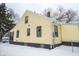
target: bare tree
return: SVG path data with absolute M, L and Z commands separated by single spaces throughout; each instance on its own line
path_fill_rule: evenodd
M 63 7 L 59 7 L 55 13 L 53 13 L 53 18 L 54 16 L 57 20 L 61 21 L 65 21 L 63 22 L 68 23 L 72 21 L 76 18 L 77 14 L 77 12 L 71 9 L 67 10 L 66 11 Z
M 57 18 L 55 19 L 61 21 L 62 21 L 63 18 L 64 20 L 65 13 L 65 9 L 64 8 L 60 6 L 60 7 L 57 8 L 57 11 L 53 13 L 53 17 Z
M 66 23 L 70 23 L 69 22 L 74 20 L 76 18 L 77 14 L 77 12 L 72 10 L 73 9 L 70 9 L 66 11 L 65 15 L 66 19 Z
M 59 6 L 55 12 L 54 11 L 53 13 L 51 8 L 45 9 L 43 14 L 47 17 L 53 18 L 57 18 L 55 19 L 63 22 L 68 23 L 69 23 L 75 19 L 77 15 L 77 12 L 71 9 L 66 9 L 68 10 L 64 9 L 61 5 L 60 8 Z

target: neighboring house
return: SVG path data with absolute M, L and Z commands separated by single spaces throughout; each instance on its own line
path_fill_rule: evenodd
M 69 43 L 69 45 L 72 40 L 74 41 L 72 42 L 78 42 L 79 38 L 78 34 L 79 36 L 79 26 L 75 25 L 67 24 L 63 24 L 60 22 L 54 19 L 50 18 L 37 14 L 30 11 L 26 11 L 18 23 L 10 32 L 10 43 L 15 44 L 19 44 L 33 46 L 39 47 L 50 48 L 48 49 L 53 48 L 63 43 L 64 44 Z

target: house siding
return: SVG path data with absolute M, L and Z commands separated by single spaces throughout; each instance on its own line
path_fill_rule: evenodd
M 65 42 L 79 42 L 79 33 L 78 24 L 65 24 L 63 25 L 62 26 L 62 41 Z
M 32 43 L 45 44 L 50 44 L 51 43 L 52 35 L 51 30 L 52 32 L 51 26 L 51 22 L 50 22 L 44 18 L 40 16 L 37 16 L 37 15 L 30 12 L 28 12 L 24 14 L 20 21 L 16 26 L 13 31 L 15 32 L 14 35 L 14 40 L 12 41 L 17 42 L 21 42 Z M 36 28 L 37 26 L 41 26 L 42 28 L 42 37 L 39 37 L 39 39 L 36 35 Z M 30 36 L 27 36 L 27 28 L 30 28 L 31 32 L 30 30 L 31 33 Z M 19 35 L 20 33 L 19 38 L 16 38 L 16 31 L 19 30 L 20 31 Z M 25 24 L 25 16 L 28 16 L 28 23 Z
M 79 25 L 77 24 L 62 24 L 59 22 L 52 21 L 52 22 L 47 18 L 46 18 L 42 16 L 40 16 L 32 12 L 28 12 L 30 11 L 26 12 L 25 12 L 23 16 L 21 18 L 19 22 L 10 32 L 14 32 L 13 39 L 13 43 L 15 44 L 28 45 L 32 46 L 41 47 L 41 46 L 47 48 L 53 48 L 62 44 L 65 45 L 71 45 L 71 43 L 72 41 L 74 46 L 79 46 Z M 37 37 L 37 32 L 36 34 L 37 31 L 36 30 L 37 26 L 41 26 L 42 30 L 41 31 L 42 36 L 41 37 Z M 58 28 L 58 37 L 54 37 L 53 34 L 54 36 L 53 32 L 56 32 L 54 30 L 54 26 L 55 24 Z M 30 28 L 30 36 L 27 36 L 27 29 Z M 28 21 L 29 22 L 25 23 L 25 17 L 28 16 Z M 16 34 L 17 34 L 16 31 L 19 30 L 19 36 L 17 39 Z

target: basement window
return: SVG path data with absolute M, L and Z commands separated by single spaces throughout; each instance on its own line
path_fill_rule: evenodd
M 25 16 L 25 24 L 28 23 L 28 16 Z
M 19 30 L 17 30 L 16 34 L 16 38 L 19 38 Z
M 37 26 L 36 31 L 36 35 L 37 37 L 41 37 L 42 35 L 42 31 L 41 26 Z
M 27 28 L 27 36 L 30 36 L 30 28 Z
M 54 37 L 58 37 L 58 26 L 54 25 L 54 35 L 53 33 Z

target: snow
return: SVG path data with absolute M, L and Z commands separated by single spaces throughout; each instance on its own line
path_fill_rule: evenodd
M 66 46 L 62 45 L 53 49 L 49 50 L 49 49 L 42 48 L 38 48 L 26 46 L 20 45 L 15 45 L 7 43 L 0 43 L 0 55 L 3 56 L 79 56 L 79 47 L 73 47 L 74 49 L 73 48 L 74 52 L 72 52 L 72 47 L 70 46 Z

